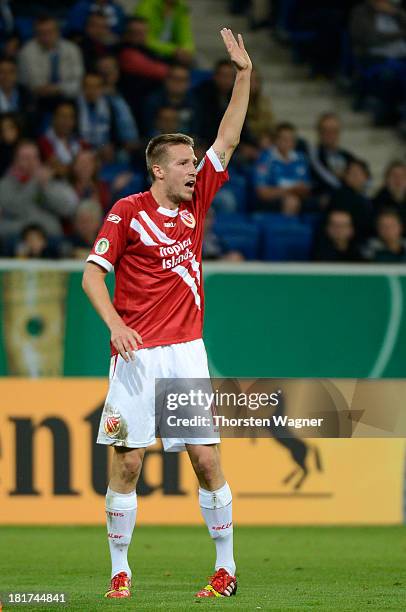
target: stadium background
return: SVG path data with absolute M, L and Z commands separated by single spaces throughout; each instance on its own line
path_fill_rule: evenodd
M 1 524 L 101 524 L 107 468 L 106 452 L 94 446 L 95 428 L 107 385 L 108 335 L 83 295 L 80 285 L 82 261 L 29 261 L 21 257 L 0 259 L 0 408 Z M 405 309 L 405 264 L 326 264 L 302 263 L 309 258 L 309 242 L 299 251 L 263 249 L 263 218 L 250 217 L 250 243 L 241 224 L 242 199 L 247 199 L 247 185 L 237 177 L 230 192 L 237 205 L 236 216 L 217 222 L 226 242 L 241 249 L 247 259 L 269 259 L 265 262 L 209 262 L 205 267 L 207 305 L 205 335 L 212 374 L 219 376 L 288 377 L 345 377 L 404 378 L 406 369 Z M 222 444 L 225 467 L 236 498 L 236 521 L 241 524 L 398 524 L 403 522 L 404 440 L 373 439 L 369 440 L 308 440 L 310 473 L 299 490 L 282 482 L 295 465 L 289 453 L 274 440 L 227 440 Z M 346 62 L 332 74 L 314 75 L 308 80 L 308 66 L 300 55 L 305 33 L 288 27 L 293 3 L 256 3 L 234 2 L 191 2 L 193 30 L 202 74 L 221 56 L 218 28 L 225 23 L 247 32 L 247 45 L 263 74 L 265 92 L 270 92 L 276 118 L 295 122 L 302 136 L 314 140 L 313 125 L 321 112 L 339 110 L 342 116 L 345 142 L 369 156 L 374 188 L 380 186 L 382 170 L 392 159 L 405 156 L 395 123 L 384 128 L 373 127 L 368 107 L 355 114 L 351 109 L 351 70 Z M 140 523 L 163 524 L 201 523 L 195 498 L 196 486 L 184 457 L 164 457 L 158 446 L 149 452 L 140 487 Z M 43 7 L 38 1 L 19 23 L 25 36 Z M 311 235 L 307 229 L 315 220 L 299 219 L 301 231 L 292 230 L 293 239 Z M 322 457 L 321 471 L 311 464 L 311 449 L 316 444 Z M 125 9 L 132 12 L 136 3 L 125 2 Z M 266 464 L 266 478 L 258 467 Z M 275 9 L 269 21 L 268 7 Z M 63 21 L 62 7 L 56 16 Z

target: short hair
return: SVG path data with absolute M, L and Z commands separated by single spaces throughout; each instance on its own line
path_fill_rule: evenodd
M 37 142 L 33 140 L 27 139 L 29 138 L 26 138 L 22 139 L 18 142 L 14 151 L 14 158 L 15 158 L 20 150 L 25 147 L 32 147 L 36 149 L 39 153 L 39 147 Z
M 147 19 L 141 16 L 133 16 L 135 17 L 131 17 L 127 18 L 125 25 L 126 29 L 127 30 L 131 24 L 136 23 L 148 24 Z
M 327 120 L 333 119 L 337 121 L 339 123 L 341 123 L 340 117 L 335 113 L 331 111 L 329 112 L 325 112 L 320 115 L 318 119 L 316 124 L 316 128 L 319 130 L 324 122 Z
M 363 171 L 369 180 L 371 178 L 371 174 L 369 166 L 366 161 L 362 160 L 363 159 L 353 157 L 348 161 L 344 172 L 348 172 L 349 168 L 354 164 L 359 166 Z
M 105 20 L 107 20 L 107 16 L 101 11 L 97 10 L 92 12 L 87 16 L 86 22 L 86 26 L 94 17 L 98 18 L 102 18 Z
M 82 84 L 84 84 L 85 80 L 90 77 L 91 78 L 96 78 L 100 80 L 102 80 L 102 75 L 95 71 L 91 71 L 93 72 L 86 72 L 83 76 L 82 80 Z
M 234 65 L 232 61 L 228 59 L 220 59 L 215 63 L 214 70 L 215 74 L 220 68 L 225 67 L 230 67 L 234 68 Z
M 343 208 L 339 207 L 333 207 L 327 214 L 326 222 L 325 225 L 328 225 L 331 220 L 331 219 L 336 213 L 341 214 L 347 215 L 353 226 L 354 222 L 353 217 L 348 209 Z
M 6 63 L 12 65 L 16 68 L 17 68 L 17 64 L 15 60 L 6 56 L 0 56 L 0 64 L 2 64 Z
M 403 221 L 401 216 L 397 210 L 394 208 L 388 207 L 383 209 L 377 214 L 376 219 L 376 225 L 378 225 L 380 219 L 384 218 L 385 217 L 390 217 L 395 218 L 402 227 L 403 227 Z
M 282 122 L 278 124 L 277 124 L 274 131 L 276 138 L 283 131 L 290 131 L 294 133 L 296 133 L 296 128 L 293 123 L 287 122 Z
M 21 232 L 21 238 L 24 240 L 30 232 L 37 232 L 41 234 L 46 241 L 47 239 L 47 233 L 44 227 L 41 225 L 37 223 L 31 223 L 25 226 L 24 226 Z
M 385 181 L 387 181 L 393 169 L 400 167 L 405 168 L 406 166 L 406 162 L 403 161 L 399 159 L 400 160 L 395 160 L 389 163 L 387 167 L 385 168 L 384 177 Z
M 165 134 L 159 135 L 151 139 L 148 144 L 146 150 L 146 161 L 147 169 L 152 179 L 152 180 L 156 180 L 152 169 L 152 165 L 160 164 L 164 161 L 168 147 L 180 144 L 184 144 L 194 148 L 194 141 L 190 136 L 180 133 L 174 133 L 172 134 Z
M 57 20 L 53 17 L 47 14 L 40 14 L 35 20 L 35 24 L 36 26 L 51 22 L 54 23 L 59 29 L 59 24 Z

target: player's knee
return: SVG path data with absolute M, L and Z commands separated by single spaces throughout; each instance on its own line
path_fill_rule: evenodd
M 214 480 L 217 479 L 220 467 L 218 458 L 215 453 L 205 453 L 199 456 L 195 465 L 196 470 L 198 477 L 208 483 L 210 483 Z
M 136 483 L 140 474 L 142 466 L 142 458 L 137 454 L 133 452 L 128 452 L 120 455 L 119 464 L 119 475 L 121 480 L 126 483 Z

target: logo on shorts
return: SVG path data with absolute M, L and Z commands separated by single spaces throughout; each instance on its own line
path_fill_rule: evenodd
M 95 246 L 95 253 L 99 255 L 101 255 L 105 254 L 108 250 L 110 246 L 109 240 L 106 238 L 102 238 L 97 241 L 97 242 Z
M 104 425 L 104 430 L 107 436 L 111 437 L 115 437 L 119 434 L 121 425 L 121 420 L 120 415 L 115 415 L 117 416 L 109 416 L 105 418 Z
M 179 215 L 182 221 L 186 226 L 190 228 L 194 228 L 196 224 L 195 218 L 194 217 L 192 213 L 187 210 L 182 210 L 184 211 L 180 211 Z
M 108 221 L 118 224 L 121 220 L 121 217 L 116 214 L 110 213 L 107 218 L 107 222 Z

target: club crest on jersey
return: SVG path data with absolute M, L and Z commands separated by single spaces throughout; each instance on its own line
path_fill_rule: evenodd
M 114 438 L 119 434 L 121 425 L 121 419 L 119 414 L 114 415 L 106 417 L 104 421 L 104 430 L 107 436 Z
M 105 254 L 108 250 L 110 246 L 109 240 L 106 238 L 102 238 L 97 241 L 97 242 L 95 246 L 95 253 L 99 255 L 101 255 Z
M 184 211 L 180 211 L 179 215 L 182 221 L 186 226 L 190 228 L 194 228 L 196 224 L 195 218 L 194 217 L 192 213 L 187 210 L 182 210 Z

